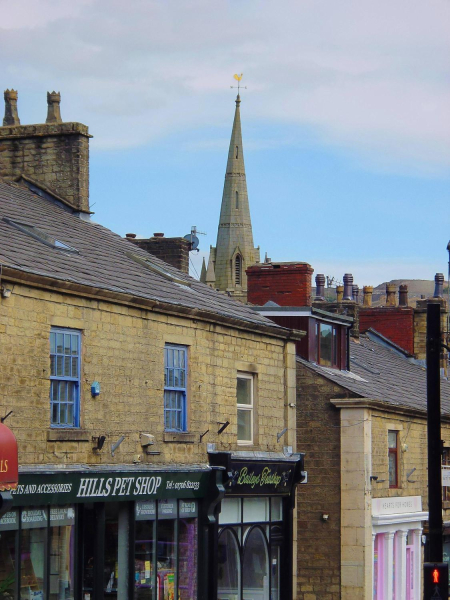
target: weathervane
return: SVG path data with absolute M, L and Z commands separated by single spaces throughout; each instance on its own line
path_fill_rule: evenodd
M 238 95 L 239 95 L 240 87 L 240 82 L 243 76 L 242 72 L 240 75 L 236 74 L 233 75 L 234 79 L 239 83 L 237 84 L 239 85 L 235 86 L 230 86 L 231 89 L 236 89 L 236 87 L 237 87 L 238 91 Z M 243 89 L 247 89 L 246 85 Z

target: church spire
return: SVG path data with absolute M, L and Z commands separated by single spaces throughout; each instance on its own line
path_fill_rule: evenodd
M 236 107 L 229 149 L 219 223 L 216 248 L 211 248 L 210 259 L 213 263 L 215 275 L 215 287 L 245 302 L 247 294 L 247 279 L 245 270 L 252 265 L 259 261 L 259 248 L 254 248 L 246 181 L 241 129 L 240 108 L 241 101 L 238 93 L 236 100 Z

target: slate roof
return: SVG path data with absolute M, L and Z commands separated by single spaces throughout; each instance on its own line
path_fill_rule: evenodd
M 426 368 L 412 362 L 395 350 L 370 339 L 365 335 L 361 335 L 358 341 L 351 338 L 350 345 L 350 372 L 327 368 L 297 357 L 297 361 L 329 380 L 341 386 L 354 393 L 357 397 L 377 400 L 387 405 L 410 408 L 426 412 Z M 441 377 L 441 413 L 450 416 L 450 381 Z
M 227 318 L 240 320 L 245 327 L 263 325 L 277 334 L 288 331 L 224 294 L 219 293 L 148 253 L 95 222 L 81 219 L 69 209 L 16 184 L 11 184 L 0 180 L 0 264 L 4 267 L 10 267 L 25 272 L 110 291 L 123 293 L 190 309 L 197 309 Z M 74 253 L 48 246 L 6 222 L 5 218 L 33 226 L 78 251 Z M 172 281 L 130 258 L 126 253 L 131 253 L 177 279 L 187 282 L 190 286 Z

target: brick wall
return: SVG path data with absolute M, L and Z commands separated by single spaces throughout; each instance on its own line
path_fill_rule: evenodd
M 127 237 L 127 239 L 144 250 L 173 266 L 185 273 L 189 275 L 189 262 L 190 242 L 183 238 L 176 238 L 154 237 L 147 239 L 139 239 Z
M 311 278 L 313 271 L 312 267 L 306 263 L 262 263 L 251 267 L 247 269 L 248 302 L 255 305 L 263 305 L 269 301 L 275 302 L 281 306 L 307 306 L 311 305 Z
M 297 600 L 340 600 L 341 554 L 340 546 L 341 530 L 341 491 L 340 480 L 341 474 L 340 451 L 340 411 L 329 402 L 331 398 L 347 397 L 347 391 L 313 372 L 301 364 L 297 362 L 297 446 L 305 454 L 305 467 L 308 473 L 308 484 L 298 486 L 297 499 L 297 535 L 298 541 Z M 329 514 L 329 519 L 325 523 L 321 518 L 321 514 Z
M 238 370 L 256 373 L 255 426 L 255 446 L 245 448 L 278 451 L 286 444 L 295 445 L 293 421 L 286 436 L 277 444 L 277 435 L 288 423 L 289 402 L 296 402 L 291 388 L 295 382 L 294 344 L 264 335 L 127 306 L 37 289 L 15 283 L 10 298 L 0 298 L 0 415 L 14 409 L 7 423 L 18 439 L 20 464 L 47 463 L 71 463 L 128 464 L 139 454 L 143 463 L 187 463 L 207 461 L 206 442 L 215 442 L 218 450 L 235 450 L 237 446 L 236 399 L 236 375 Z M 49 335 L 52 326 L 71 328 L 82 331 L 81 429 L 63 439 L 66 433 L 50 428 L 49 381 L 50 372 Z M 188 411 L 189 435 L 176 442 L 164 432 L 163 398 L 164 378 L 163 348 L 166 342 L 188 345 Z M 141 431 L 155 436 L 154 450 L 161 451 L 160 455 L 146 456 L 138 442 Z M 102 452 L 92 452 L 92 436 L 107 435 Z M 95 398 L 91 398 L 90 387 L 93 381 L 101 382 L 101 394 Z M 123 434 L 125 439 L 112 458 L 110 447 Z M 217 422 L 231 421 L 229 427 L 219 436 Z M 199 443 L 199 435 L 208 429 L 209 433 Z
M 359 314 L 359 328 L 361 333 L 365 332 L 370 328 L 374 329 L 381 334 L 402 348 L 412 356 L 414 352 L 414 309 L 411 307 L 374 307 L 366 308 L 360 307 Z
M 89 211 L 89 136 L 87 126 L 77 123 L 63 123 L 28 125 L 17 125 L 0 127 L 0 177 L 9 180 L 14 180 L 23 175 L 51 189 L 78 210 Z

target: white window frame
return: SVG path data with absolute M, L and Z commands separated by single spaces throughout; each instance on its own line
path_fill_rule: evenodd
M 253 445 L 254 441 L 254 387 L 254 375 L 250 373 L 237 372 L 237 379 L 247 379 L 251 381 L 250 389 L 251 403 L 249 404 L 239 404 L 237 401 L 237 416 L 239 413 L 239 411 L 243 411 L 250 412 L 251 416 L 250 423 L 250 427 L 251 431 L 250 440 L 240 440 L 238 436 L 237 442 L 240 445 Z

